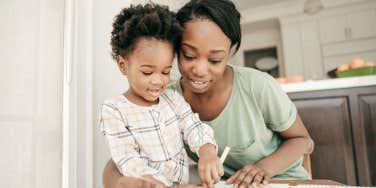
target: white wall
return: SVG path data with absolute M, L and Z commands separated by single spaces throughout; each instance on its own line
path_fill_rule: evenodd
M 0 160 L 0 187 L 13 188 L 25 187 L 36 188 L 42 188 L 61 187 L 62 121 L 63 87 L 63 52 L 64 0 L 0 0 L 0 21 L 1 25 L 0 34 L 0 56 L 1 60 L 0 67 L 0 129 L 1 133 L 0 144 L 1 151 Z
M 244 51 L 250 50 L 261 49 L 271 47 L 277 47 L 277 52 L 278 58 L 280 65 L 283 65 L 282 48 L 281 34 L 279 21 L 276 19 L 270 19 L 268 20 L 255 22 L 253 23 L 242 23 L 242 42 L 241 46 L 238 51 L 233 58 L 231 62 L 238 65 L 244 66 Z M 280 74 L 283 74 L 283 68 L 281 70 Z M 282 68 L 283 66 L 279 66 Z
M 93 106 L 94 110 L 93 114 L 94 120 L 97 120 L 99 109 L 104 100 L 113 96 L 119 95 L 129 87 L 126 79 L 119 71 L 116 64 L 112 59 L 110 55 L 111 50 L 110 45 L 110 35 L 113 18 L 121 9 L 123 7 L 128 6 L 132 2 L 127 0 L 117 1 L 95 0 L 93 4 L 93 58 L 94 70 Z M 94 187 L 97 188 L 102 187 L 102 174 L 104 165 L 110 158 L 109 152 L 103 136 L 96 121 L 94 121 Z

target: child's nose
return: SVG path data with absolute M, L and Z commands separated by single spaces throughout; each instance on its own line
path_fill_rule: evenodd
M 163 82 L 161 76 L 157 74 L 155 74 L 151 79 L 151 83 L 155 85 L 160 84 L 164 83 Z

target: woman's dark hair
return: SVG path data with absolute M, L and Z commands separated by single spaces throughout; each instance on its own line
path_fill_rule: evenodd
M 180 40 L 183 29 L 177 20 L 175 14 L 170 11 L 168 7 L 151 3 L 144 5 L 132 5 L 128 8 L 122 9 L 120 13 L 114 18 L 113 29 L 111 33 L 111 38 L 112 56 L 116 61 L 117 55 L 125 56 L 132 52 L 138 40 L 142 38 L 152 38 L 169 42 L 174 48 L 175 51 L 178 46 L 178 40 Z
M 177 14 L 177 18 L 181 25 L 183 26 L 188 22 L 194 19 L 208 19 L 212 21 L 218 25 L 224 33 L 231 41 L 231 47 L 235 46 L 235 54 L 238 50 L 241 43 L 241 35 L 240 18 L 241 16 L 239 12 L 236 8 L 234 4 L 229 0 L 192 0 L 186 4 L 179 10 Z

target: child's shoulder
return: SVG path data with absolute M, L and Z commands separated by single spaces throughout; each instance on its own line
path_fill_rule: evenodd
M 118 96 L 106 99 L 103 103 L 102 105 L 116 108 L 117 107 L 121 104 L 124 104 L 126 101 L 124 95 L 118 95 Z
M 167 88 L 163 94 L 163 96 L 164 96 L 168 98 L 175 99 L 178 94 L 179 96 L 179 94 L 175 89 Z
M 182 95 L 175 89 L 168 88 L 161 97 L 163 97 L 165 101 L 166 100 L 170 101 L 174 103 L 179 103 L 179 104 L 183 101 L 185 101 Z

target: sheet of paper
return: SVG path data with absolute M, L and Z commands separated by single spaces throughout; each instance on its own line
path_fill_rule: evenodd
M 260 186 L 260 188 L 289 188 L 289 185 L 287 184 L 276 184 L 270 183 L 272 184 L 264 185 Z M 215 183 L 215 188 L 233 188 L 233 185 L 228 185 L 224 182 L 226 181 L 219 181 L 216 185 Z
M 215 184 L 215 188 L 232 188 L 233 186 L 232 185 L 228 185 L 224 182 L 226 181 L 219 181 L 219 182 Z

